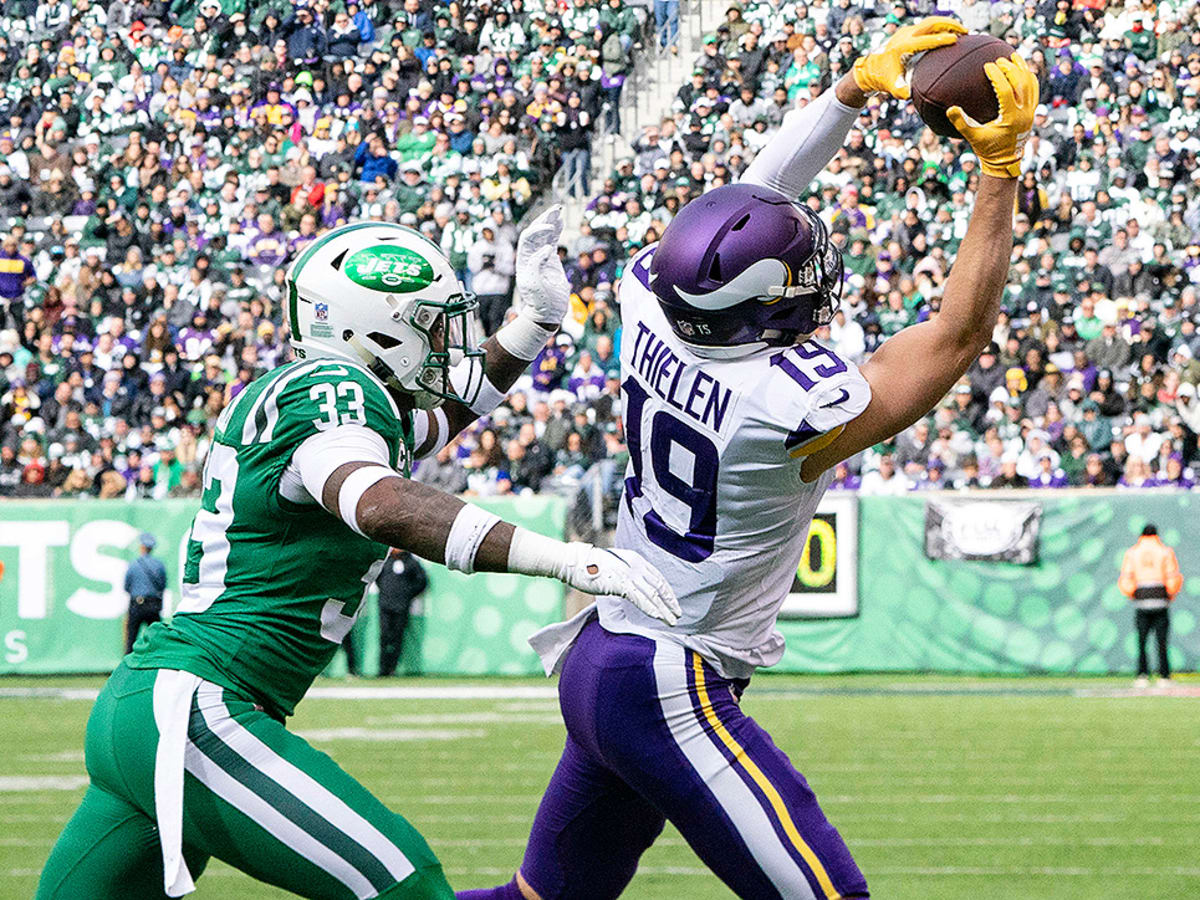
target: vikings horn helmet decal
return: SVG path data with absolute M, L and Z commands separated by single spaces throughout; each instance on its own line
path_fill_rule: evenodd
M 830 322 L 840 300 L 843 270 L 841 252 L 830 243 L 826 227 L 812 210 L 771 189 L 755 185 L 738 184 L 719 187 L 690 202 L 670 223 L 650 261 L 650 283 L 675 334 L 702 356 L 737 356 L 770 346 L 790 346 L 812 334 L 818 326 Z

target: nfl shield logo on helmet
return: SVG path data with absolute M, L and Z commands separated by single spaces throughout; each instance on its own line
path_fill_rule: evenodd
M 314 305 L 314 321 L 310 323 L 309 330 L 312 337 L 322 339 L 326 339 L 333 336 L 333 329 L 328 320 L 329 307 L 327 303 L 323 302 L 316 302 Z

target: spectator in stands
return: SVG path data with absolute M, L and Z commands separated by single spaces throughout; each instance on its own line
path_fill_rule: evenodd
M 35 279 L 35 271 L 31 260 L 19 252 L 17 236 L 11 233 L 4 237 L 0 249 L 0 327 L 7 328 L 11 327 L 19 332 L 23 331 L 25 314 L 24 305 L 24 295 Z
M 281 313 L 287 299 L 277 272 L 328 227 L 358 218 L 390 218 L 418 228 L 445 249 L 464 284 L 481 296 L 485 331 L 503 323 L 513 299 L 509 259 L 518 218 L 547 192 L 565 158 L 572 174 L 595 166 L 608 150 L 592 133 L 606 101 L 611 129 L 632 53 L 647 39 L 664 49 L 678 43 L 678 4 L 663 1 L 649 10 L 612 0 L 572 0 L 562 11 L 528 4 L 430 7 L 418 1 L 224 10 L 220 5 L 114 8 L 77 0 L 75 18 L 16 7 L 0 11 L 15 65 L 1 66 L 8 131 L 0 132 L 0 222 L 10 274 L 0 273 L 0 448 L 0 495 L 126 491 L 132 498 L 193 491 L 216 418 L 249 376 L 291 359 Z M 1200 62 L 1172 55 L 1189 28 L 1130 27 L 1138 16 L 1111 7 L 1057 22 L 1058 4 L 1013 18 L 1004 6 L 964 0 L 958 13 L 974 27 L 1006 37 L 1042 74 L 1044 98 L 1029 145 L 1012 274 L 994 339 L 929 423 L 920 447 L 909 434 L 850 463 L 842 485 L 889 491 L 937 482 L 956 486 L 1055 482 L 1058 468 L 1070 484 L 1191 489 L 1190 467 L 1200 455 L 1196 316 L 1200 313 L 1200 186 L 1196 148 L 1185 136 L 1199 124 Z M 612 155 L 620 163 L 590 198 L 569 249 L 574 318 L 539 358 L 495 436 L 496 456 L 470 472 L 484 490 L 570 489 L 552 470 L 576 431 L 581 465 L 622 452 L 619 383 L 612 378 L 621 337 L 619 301 L 610 290 L 635 252 L 655 239 L 682 205 L 742 173 L 790 107 L 806 103 L 909 12 L 903 5 L 877 13 L 844 0 L 811 7 L 757 2 L 731 5 L 702 43 L 671 108 Z M 928 132 L 912 111 L 875 104 L 804 199 L 824 216 L 846 260 L 842 309 L 819 337 L 858 362 L 901 326 L 933 316 L 979 180 L 978 163 Z M 416 476 L 461 481 L 480 437 L 467 435 L 447 459 L 425 461 Z M 111 441 L 108 464 L 66 450 L 63 411 L 73 411 L 92 444 Z M 27 62 L 24 47 L 52 21 L 63 40 Z M 1161 21 L 1189 23 L 1196 4 L 1190 0 Z M 199 449 L 186 458 L 178 436 L 188 426 Z M 1008 454 L 1020 463 L 1012 478 L 1003 472 Z M 582 423 L 573 409 L 586 396 Z
M 867 472 L 862 476 L 860 489 L 863 494 L 872 495 L 902 495 L 910 489 L 908 481 L 897 469 L 893 455 L 885 454 L 879 457 L 878 468 Z
M 657 45 L 660 50 L 669 49 L 672 54 L 678 54 L 680 4 L 678 0 L 655 0 L 653 4 L 657 38 Z
M 514 244 L 505 237 L 497 237 L 497 227 L 489 219 L 481 225 L 479 238 L 472 244 L 467 257 L 468 266 L 473 271 L 472 284 L 479 299 L 480 315 L 485 334 L 492 335 L 502 324 L 510 303 L 515 261 Z

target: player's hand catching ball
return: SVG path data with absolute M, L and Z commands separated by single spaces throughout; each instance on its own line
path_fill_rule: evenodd
M 574 542 L 567 544 L 567 552 L 559 578 L 570 586 L 584 592 L 599 595 L 614 595 L 622 597 L 644 613 L 672 625 L 677 622 L 682 612 L 673 590 L 660 573 L 639 554 L 631 550 L 599 548 L 586 543 Z
M 520 300 L 518 313 L 541 325 L 557 328 L 569 309 L 570 287 L 557 252 L 557 244 L 563 227 L 562 206 L 556 204 L 543 213 L 520 234 L 516 250 L 515 268 L 516 284 Z
M 899 28 L 879 49 L 856 60 L 853 67 L 854 81 L 864 94 L 884 92 L 901 101 L 911 96 L 906 69 L 910 58 L 915 54 L 956 43 L 958 35 L 967 33 L 966 26 L 952 18 L 935 16 L 926 18 L 915 24 Z
M 1020 176 L 1025 144 L 1028 138 L 1039 99 L 1039 85 L 1036 77 L 1022 58 L 1014 53 L 1010 59 L 1001 59 L 985 64 L 984 70 L 997 96 L 999 113 L 991 122 L 979 123 L 966 114 L 959 105 L 946 109 L 946 117 L 966 139 L 979 159 L 983 173 L 999 178 L 1016 178 Z

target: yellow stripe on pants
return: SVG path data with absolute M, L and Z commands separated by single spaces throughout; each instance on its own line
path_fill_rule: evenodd
M 837 900 L 841 897 L 819 859 L 799 833 L 780 795 L 762 771 L 730 733 L 716 715 L 707 693 L 701 657 L 693 651 L 689 651 L 692 657 L 696 689 L 703 713 L 717 735 L 734 755 L 736 760 L 751 777 L 767 797 L 786 835 L 817 878 L 827 900 Z

